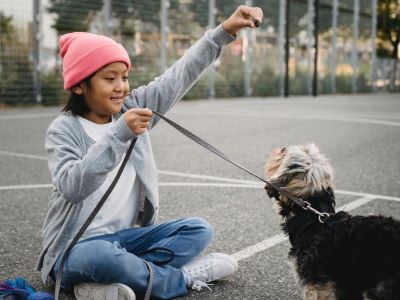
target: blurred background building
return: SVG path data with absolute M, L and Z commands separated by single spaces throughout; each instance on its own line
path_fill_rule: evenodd
M 257 30 L 242 30 L 237 40 L 227 47 L 220 58 L 202 77 L 186 96 L 187 99 L 253 96 L 257 97 L 295 95 L 311 95 L 335 93 L 367 93 L 399 91 L 398 45 L 400 41 L 400 5 L 398 0 L 251 0 L 244 1 L 230 0 L 22 0 L 6 1 L 2 0 L 0 4 L 0 103 L 10 104 L 25 103 L 60 104 L 66 100 L 67 94 L 62 88 L 61 61 L 58 52 L 58 37 L 66 32 L 86 31 L 107 35 L 124 45 L 130 56 L 134 66 L 129 79 L 132 88 L 148 83 L 176 61 L 207 29 L 216 26 L 232 13 L 239 4 L 246 4 L 262 7 L 265 16 L 262 24 Z

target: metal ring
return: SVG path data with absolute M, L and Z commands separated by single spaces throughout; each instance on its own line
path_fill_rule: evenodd
M 330 215 L 328 213 L 324 212 L 324 213 L 319 214 L 318 218 L 321 223 L 325 223 L 325 222 L 329 217 Z

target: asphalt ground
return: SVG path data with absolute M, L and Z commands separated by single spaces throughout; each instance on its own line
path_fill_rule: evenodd
M 336 193 L 337 207 L 362 215 L 381 214 L 400 218 L 400 99 L 398 94 L 332 96 L 255 99 L 241 99 L 180 102 L 167 116 L 206 140 L 234 160 L 262 177 L 265 162 L 269 152 L 276 147 L 311 142 L 315 142 L 331 161 L 336 175 Z M 280 233 L 278 217 L 258 180 L 211 153 L 188 139 L 161 120 L 151 133 L 154 153 L 159 173 L 160 197 L 161 201 L 160 222 L 179 217 L 199 216 L 209 221 L 215 229 L 215 239 L 208 252 L 220 251 L 234 255 L 239 261 L 239 270 L 229 281 L 212 285 L 212 291 L 190 292 L 184 299 L 300 299 L 300 291 L 287 260 L 287 254 L 290 246 L 286 238 Z M 60 111 L 60 107 L 50 108 L 35 107 L 0 110 L 0 280 L 24 276 L 36 289 L 51 291 L 51 287 L 43 285 L 35 268 L 40 249 L 40 234 L 51 186 L 44 148 L 45 129 Z M 71 294 L 63 294 L 64 299 L 74 299 Z

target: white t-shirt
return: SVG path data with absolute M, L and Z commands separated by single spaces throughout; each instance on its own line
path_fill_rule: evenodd
M 113 233 L 117 231 L 131 227 L 135 222 L 135 212 L 137 208 L 139 196 L 139 186 L 137 181 L 135 168 L 132 164 L 127 163 L 116 185 L 102 207 L 81 238 L 81 239 L 105 234 Z M 125 153 L 121 161 L 107 176 L 100 188 L 83 200 L 83 205 L 81 217 L 86 218 L 90 214 L 92 209 L 95 205 L 89 205 L 89 203 L 93 203 L 97 204 L 111 184 L 115 177 L 120 167 L 125 156 Z M 107 124 L 97 124 L 78 116 L 78 119 L 85 131 L 95 142 L 99 141 L 110 127 L 113 126 L 114 120 Z M 136 185 L 132 191 L 132 184 Z

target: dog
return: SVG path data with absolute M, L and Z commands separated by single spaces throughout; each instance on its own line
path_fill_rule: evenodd
M 284 233 L 288 235 L 291 245 L 289 257 L 303 291 L 303 299 L 346 299 L 350 300 L 367 299 L 400 299 L 400 222 L 390 217 L 378 216 L 353 216 L 343 211 L 335 212 L 334 177 L 332 168 L 327 158 L 321 153 L 314 143 L 298 145 L 273 150 L 268 159 L 265 168 L 267 181 L 275 187 L 267 184 L 265 188 L 269 197 L 274 199 L 279 213 L 283 220 L 281 227 Z M 312 208 L 329 217 L 320 219 L 318 214 L 295 203 L 291 197 L 296 197 L 308 202 Z M 275 190 L 278 186 L 280 191 Z

